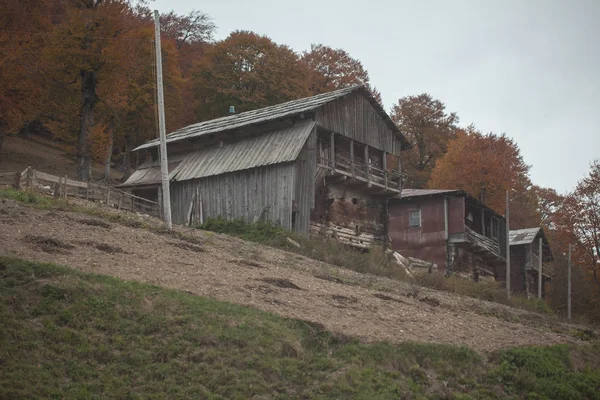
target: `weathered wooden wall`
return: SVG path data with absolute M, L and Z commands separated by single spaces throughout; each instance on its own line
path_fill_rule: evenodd
M 286 229 L 291 229 L 292 201 L 295 194 L 296 163 L 285 163 L 214 176 L 206 178 L 172 183 L 171 188 L 172 213 L 173 222 L 179 224 L 185 223 L 190 204 L 198 187 L 202 205 L 202 214 L 204 219 L 221 216 L 227 219 L 243 218 L 249 222 L 253 222 L 264 212 L 267 219 L 279 224 Z
M 327 183 L 327 175 L 324 182 L 318 183 L 315 192 L 315 203 L 311 215 L 311 224 L 327 225 L 347 229 L 357 235 L 364 234 L 371 235 L 376 238 L 381 238 L 385 233 L 386 216 L 385 211 L 385 199 L 371 196 L 356 188 L 352 188 L 340 182 Z
M 296 174 L 294 202 L 296 210 L 295 223 L 294 229 L 297 233 L 308 236 L 310 228 L 310 216 L 315 204 L 315 181 L 317 172 L 316 167 L 316 129 L 314 129 L 304 146 L 296 162 Z
M 359 93 L 355 93 L 326 104 L 315 112 L 315 120 L 319 126 L 343 135 L 362 143 L 365 143 L 377 149 L 390 153 L 399 155 L 401 150 L 400 147 L 400 141 L 366 97 Z
M 445 270 L 447 249 L 445 234 L 444 209 L 444 197 L 440 196 L 416 198 L 408 202 L 389 202 L 388 207 L 388 234 L 391 239 L 391 247 L 406 257 L 414 257 L 427 261 L 431 261 L 438 265 L 438 270 Z M 421 208 L 421 227 L 410 227 L 409 220 L 409 212 Z M 458 231 L 459 226 L 457 217 L 455 223 L 449 224 L 453 231 Z M 458 210 L 462 198 L 451 199 Z M 451 213 L 449 208 L 449 215 L 461 215 L 455 211 Z

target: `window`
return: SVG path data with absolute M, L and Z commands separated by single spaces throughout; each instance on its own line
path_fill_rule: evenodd
M 421 210 L 417 210 L 413 211 L 410 211 L 409 216 L 409 223 L 410 227 L 420 227 L 421 225 Z

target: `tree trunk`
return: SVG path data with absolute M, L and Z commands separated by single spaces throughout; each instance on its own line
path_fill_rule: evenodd
M 110 179 L 111 173 L 111 161 L 112 157 L 114 140 L 113 141 L 114 131 L 114 127 L 112 123 L 108 127 L 109 143 L 108 141 L 107 154 L 104 167 L 104 178 L 107 183 Z
M 125 136 L 125 146 L 123 154 L 123 175 L 122 180 L 124 181 L 128 179 L 131 174 L 131 147 L 132 135 L 131 131 L 127 128 Z
M 0 124 L 0 154 L 1 154 L 2 148 L 3 143 L 5 134 L 4 135 L 4 131 L 1 121 Z M 0 155 L 0 160 L 1 158 L 1 156 Z
M 77 151 L 77 176 L 78 180 L 86 182 L 91 179 L 91 161 L 90 130 L 94 123 L 94 108 L 97 102 L 96 87 L 95 72 L 82 70 L 81 73 L 81 89 L 82 101 L 80 111 L 80 130 L 78 138 Z

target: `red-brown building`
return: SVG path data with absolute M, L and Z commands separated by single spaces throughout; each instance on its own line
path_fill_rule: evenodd
M 477 199 L 460 190 L 418 189 L 404 189 L 398 198 L 391 199 L 388 203 L 388 233 L 392 249 L 407 257 L 412 257 L 434 263 L 447 274 L 454 272 L 472 273 L 474 279 L 478 279 L 479 275 L 488 275 L 500 279 L 505 267 L 506 245 L 506 223 L 504 217 L 498 214 Z

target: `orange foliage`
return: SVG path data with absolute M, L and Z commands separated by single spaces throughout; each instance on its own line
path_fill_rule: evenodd
M 461 189 L 480 199 L 497 212 L 503 215 L 505 208 L 505 196 L 506 190 L 510 190 L 511 204 L 511 229 L 524 227 L 539 226 L 539 219 L 536 209 L 537 205 L 535 197 L 531 191 L 531 183 L 528 175 L 529 166 L 525 164 L 517 144 L 511 139 L 504 135 L 489 134 L 485 135 L 471 128 L 465 131 L 459 131 L 456 139 L 451 141 L 448 145 L 448 151 L 438 160 L 428 183 L 430 188 L 438 188 Z
M 403 152 L 403 167 L 408 176 L 410 186 L 414 188 L 424 188 L 438 159 L 446 152 L 448 142 L 455 137 L 456 127 L 459 119 L 456 113 L 447 113 L 444 105 L 441 101 L 433 99 L 429 94 L 423 94 L 416 96 L 402 97 L 392 108 L 391 117 L 413 146 L 410 150 Z
M 228 38 L 216 44 L 207 50 L 205 56 L 197 66 L 194 78 L 195 90 L 199 102 L 196 114 L 201 121 L 227 115 L 230 106 L 235 106 L 237 113 L 279 103 L 298 98 L 305 97 L 309 94 L 305 86 L 306 72 L 298 63 L 298 57 L 289 47 L 277 44 L 267 37 L 246 31 L 237 31 L 230 34 Z
M 320 44 L 312 44 L 310 51 L 305 51 L 302 56 L 301 60 L 306 66 L 308 70 L 308 86 L 309 90 L 312 94 L 316 94 L 361 84 L 365 85 L 377 101 L 381 104 L 381 95 L 376 88 L 371 87 L 369 74 L 358 59 L 352 58 L 348 52 L 342 49 L 336 49 Z

